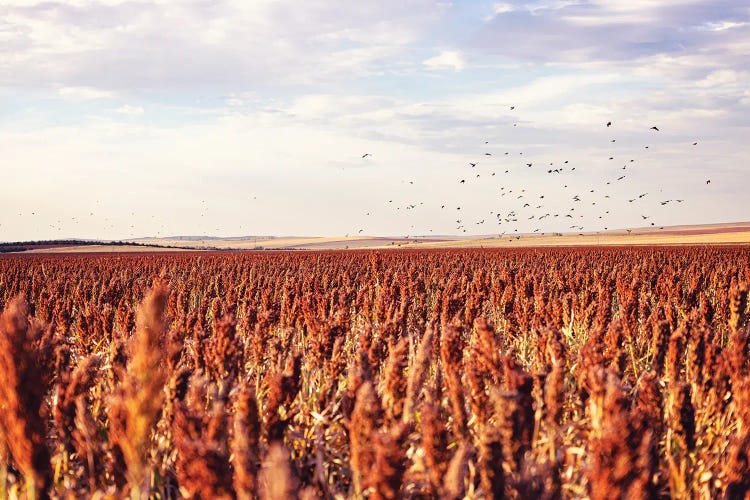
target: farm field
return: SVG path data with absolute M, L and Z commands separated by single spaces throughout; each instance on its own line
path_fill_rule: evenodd
M 0 261 L 0 496 L 206 498 L 473 498 L 746 498 L 750 489 L 750 340 L 748 298 L 750 251 L 746 245 L 503 249 L 429 249 L 284 252 L 201 252 L 118 254 L 6 254 Z
M 459 236 L 381 237 L 362 236 L 330 237 L 271 237 L 193 238 L 139 238 L 128 242 L 143 245 L 155 245 L 159 247 L 109 245 L 105 243 L 81 245 L 52 245 L 26 250 L 27 253 L 96 253 L 182 251 L 187 249 L 204 250 L 247 250 L 266 249 L 289 250 L 375 249 L 392 248 L 488 248 L 505 247 L 509 248 L 575 246 L 679 245 L 734 244 L 750 244 L 750 222 L 673 226 L 654 228 L 637 228 L 578 234 L 572 233 L 553 235 L 492 235 L 464 237 Z

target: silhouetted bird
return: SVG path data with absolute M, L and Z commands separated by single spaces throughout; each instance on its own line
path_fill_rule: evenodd
M 610 127 L 612 124 L 611 120 L 610 122 L 609 120 L 606 125 L 608 127 Z
M 659 130 L 659 128 L 655 126 L 651 127 L 650 130 L 660 131 Z
M 371 154 L 370 153 L 366 153 L 362 155 L 362 158 L 366 158 L 367 156 L 371 156 Z

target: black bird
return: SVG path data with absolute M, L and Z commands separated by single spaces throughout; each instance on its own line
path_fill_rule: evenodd
M 515 106 L 510 106 L 510 110 L 514 110 L 515 108 Z
M 486 156 L 490 156 L 493 154 L 489 153 L 485 153 Z
M 706 184 L 710 184 L 711 182 L 711 180 L 710 179 L 706 181 Z
M 366 158 L 367 156 L 371 156 L 371 154 L 370 153 L 366 153 L 362 155 L 362 158 Z
M 691 145 L 695 146 L 699 143 L 695 142 Z
M 610 122 L 609 120 L 606 125 L 608 127 L 610 127 L 612 124 L 611 120 Z
M 655 126 L 651 127 L 650 130 L 660 131 L 659 130 L 659 128 Z
M 527 167 L 531 167 L 532 165 L 532 163 L 527 163 L 527 165 L 526 163 Z
M 465 180 L 463 179 L 459 182 L 461 183 L 465 183 Z
M 470 163 L 472 162 L 469 163 L 472 168 L 475 167 L 476 167 L 477 163 Z

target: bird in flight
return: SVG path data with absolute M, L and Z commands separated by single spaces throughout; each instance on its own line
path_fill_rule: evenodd
M 608 127 L 610 127 L 612 124 L 611 120 L 610 122 L 609 120 L 606 125 Z
M 510 106 L 510 110 L 514 110 L 515 108 L 515 106 Z
M 369 153 L 366 153 L 362 155 L 362 157 L 363 159 L 367 157 L 368 156 L 373 156 Z
M 655 126 L 651 127 L 650 130 L 660 131 L 659 130 L 659 128 Z
M 711 180 L 710 179 L 706 181 L 706 184 L 710 184 L 711 182 Z

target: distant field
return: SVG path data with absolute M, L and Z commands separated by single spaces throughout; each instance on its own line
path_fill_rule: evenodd
M 129 241 L 145 246 L 130 246 L 116 245 L 54 246 L 46 245 L 26 252 L 39 253 L 76 253 L 151 252 L 197 250 L 250 250 L 279 249 L 320 250 L 333 249 L 366 249 L 408 247 L 433 248 L 524 247 L 581 246 L 613 245 L 617 246 L 646 245 L 734 244 L 750 243 L 750 222 L 685 226 L 670 226 L 661 228 L 640 228 L 593 233 L 555 235 L 523 235 L 519 237 L 510 235 L 490 235 L 470 237 L 446 236 L 401 238 L 395 237 L 352 236 L 346 237 L 279 237 L 190 239 L 180 238 L 143 238 Z

